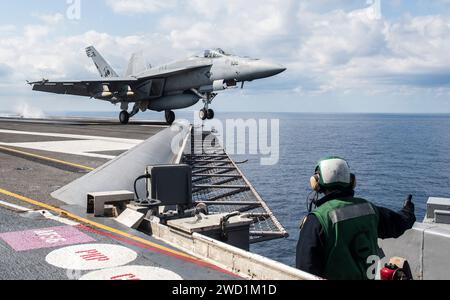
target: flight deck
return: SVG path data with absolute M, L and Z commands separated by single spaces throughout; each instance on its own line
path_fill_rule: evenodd
M 82 273 L 56 266 L 46 261 L 46 256 L 53 251 L 69 246 L 80 246 L 77 250 L 81 256 L 86 253 L 93 253 L 93 249 L 99 245 L 98 252 L 106 256 L 110 254 L 115 257 L 109 257 L 109 266 L 123 265 L 124 261 L 113 255 L 114 251 L 119 251 L 129 258 L 128 267 L 119 271 L 128 274 L 135 272 L 143 279 L 178 279 L 182 278 L 197 279 L 211 278 L 220 279 L 234 279 L 238 278 L 197 261 L 161 242 L 157 244 L 171 251 L 166 251 L 117 235 L 83 226 L 75 222 L 71 223 L 74 227 L 64 224 L 64 219 L 56 220 L 47 218 L 42 212 L 42 207 L 20 200 L 19 195 L 57 208 L 64 204 L 50 196 L 52 192 L 89 172 L 89 168 L 95 169 L 133 146 L 159 132 L 167 126 L 154 122 L 140 122 L 125 127 L 105 120 L 45 120 L 1 119 L 0 124 L 0 201 L 0 249 L 2 260 L 0 275 L 1 279 L 78 279 L 89 272 L 90 266 Z M 96 263 L 92 270 L 98 269 L 106 258 L 92 256 L 86 260 L 80 259 L 86 263 Z M 46 236 L 48 240 L 67 239 L 59 246 L 45 243 Z M 42 243 L 32 237 L 37 232 L 44 238 Z M 92 278 L 106 278 L 101 272 Z M 31 243 L 22 242 L 31 234 Z M 56 215 L 50 211 L 46 211 L 47 216 Z M 69 251 L 66 255 L 76 255 Z M 148 236 L 144 238 L 151 240 Z
M 52 192 L 82 176 L 128 150 L 167 127 L 161 123 L 155 122 L 139 122 L 123 126 L 114 121 L 73 119 L 36 120 L 2 118 L 0 122 L 0 181 L 2 187 L 14 192 L 39 199 L 48 204 L 61 205 L 61 203 L 50 196 Z
M 263 279 L 316 279 L 316 277 L 247 251 L 251 243 L 286 237 L 287 233 L 234 161 L 216 144 L 215 153 L 206 155 L 181 153 L 173 155 L 168 146 L 174 135 L 185 135 L 184 147 L 196 147 L 193 136 L 197 129 L 184 127 L 170 126 L 160 122 L 147 121 L 131 122 L 127 127 L 107 119 L 88 119 L 66 118 L 35 120 L 16 118 L 0 118 L 0 256 L 2 260 L 0 279 L 140 279 L 196 280 Z M 147 166 L 162 162 L 182 164 L 193 170 L 191 191 L 194 204 L 210 206 L 211 216 L 196 214 L 192 222 L 188 217 L 163 220 L 151 215 L 148 208 L 139 220 L 140 226 L 127 225 L 127 221 L 120 223 L 119 218 L 131 218 L 142 211 L 142 207 L 135 208 L 130 204 L 116 216 L 100 217 L 89 212 L 89 195 L 93 192 L 106 191 L 131 190 L 134 179 L 143 172 Z M 243 233 L 237 246 L 232 243 L 233 235 Z M 203 231 L 206 227 L 215 229 L 219 234 L 209 235 Z M 247 246 L 238 244 L 247 239 Z M 220 219 L 220 226 L 212 223 Z

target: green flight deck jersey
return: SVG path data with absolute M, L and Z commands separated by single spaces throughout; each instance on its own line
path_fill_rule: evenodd
M 378 238 L 378 224 L 379 218 L 377 210 L 373 205 L 364 199 L 351 198 L 341 200 L 337 199 L 327 202 L 312 212 L 318 219 L 321 224 L 324 231 L 325 241 L 325 255 L 326 259 L 325 268 L 325 278 L 332 280 L 368 280 L 367 270 L 373 263 L 371 257 L 379 255 Z

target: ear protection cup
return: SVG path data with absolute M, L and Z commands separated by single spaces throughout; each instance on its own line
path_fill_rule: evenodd
M 320 185 L 320 175 L 318 174 L 316 174 L 310 178 L 310 185 L 313 190 L 317 192 L 319 192 L 321 188 Z
M 318 174 L 316 174 L 310 178 L 310 185 L 313 191 L 319 192 L 321 188 L 320 185 L 320 175 Z M 357 182 L 356 175 L 352 173 L 351 176 L 350 186 L 353 191 L 356 187 L 357 186 Z

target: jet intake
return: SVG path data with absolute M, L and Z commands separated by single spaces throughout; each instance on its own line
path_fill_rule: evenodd
M 200 93 L 204 93 L 220 91 L 232 88 L 236 88 L 237 86 L 237 82 L 234 80 L 224 81 L 226 80 L 215 80 L 212 85 L 204 86 L 200 87 L 199 91 Z
M 148 109 L 159 112 L 163 111 L 181 109 L 187 108 L 192 106 L 198 103 L 201 98 L 197 95 L 189 93 L 185 93 L 183 94 L 174 95 L 170 96 L 166 96 L 155 100 L 151 100 L 148 106 Z

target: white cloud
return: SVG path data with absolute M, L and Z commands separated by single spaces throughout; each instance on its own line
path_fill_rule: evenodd
M 382 47 L 371 55 L 357 57 L 353 57 L 341 74 L 353 78 L 362 78 L 372 85 L 379 83 L 397 86 L 403 85 L 421 87 L 445 86 L 450 84 L 450 59 L 448 55 L 450 48 L 450 19 L 442 16 L 428 16 L 426 17 L 410 17 L 397 22 L 383 22 L 385 23 L 379 43 Z
M 16 26 L 11 24 L 6 24 L 8 25 L 0 25 L 0 34 L 6 34 L 14 32 L 16 30 Z
M 112 7 L 112 8 L 116 13 L 131 14 L 137 14 L 150 13 L 157 12 L 161 10 L 174 7 L 176 1 L 172 0 L 167 0 L 163 1 L 157 0 L 106 0 L 107 4 Z
M 58 24 L 64 20 L 64 15 L 60 13 L 49 14 L 45 14 L 35 13 L 32 15 L 34 16 L 43 22 L 48 25 L 52 25 L 53 26 Z
M 173 59 L 211 47 L 222 47 L 237 54 L 273 59 L 287 65 L 289 69 L 289 76 L 284 75 L 284 79 L 291 81 L 281 87 L 316 93 L 338 90 L 394 88 L 401 85 L 428 86 L 433 80 L 439 84 L 444 83 L 450 71 L 450 19 L 444 16 L 406 17 L 393 21 L 382 18 L 377 9 L 378 1 L 371 1 L 372 5 L 362 8 L 366 1 L 349 1 L 331 0 L 323 2 L 288 0 L 266 0 L 263 6 L 259 0 L 239 0 L 219 1 L 197 0 L 188 1 L 178 0 L 165 1 L 141 0 L 105 0 L 117 13 L 148 13 L 178 7 L 169 14 L 160 15 L 157 24 L 157 33 L 142 35 L 117 36 L 91 31 L 76 36 L 55 38 L 53 43 L 39 41 L 49 34 L 50 25 L 31 25 L 26 27 L 22 37 L 13 37 L 2 42 L 6 44 L 14 42 L 21 53 L 27 53 L 24 44 L 30 51 L 19 60 L 38 71 L 60 76 L 79 75 L 84 70 L 95 71 L 86 58 L 82 67 L 73 58 L 82 56 L 84 47 L 91 43 L 106 51 L 105 56 L 115 65 L 124 66 L 131 52 L 143 49 L 153 64 Z M 57 22 L 63 17 L 58 15 L 38 15 L 45 24 Z M 342 5 L 343 9 L 333 9 Z
M 20 82 L 20 89 L 25 90 L 21 83 L 26 79 L 38 79 L 42 77 L 74 79 L 97 76 L 95 68 L 84 53 L 84 47 L 93 43 L 119 72 L 123 71 L 129 56 L 134 51 L 143 50 L 153 65 L 185 56 L 209 47 L 221 47 L 237 54 L 275 60 L 286 65 L 289 71 L 273 79 L 271 87 L 304 94 L 316 95 L 321 93 L 356 92 L 371 94 L 403 93 L 414 92 L 418 89 L 428 89 L 438 95 L 448 95 L 450 79 L 450 17 L 446 15 L 408 16 L 392 19 L 374 17 L 373 7 L 364 8 L 366 1 L 353 0 L 344 2 L 340 0 L 318 1 L 276 0 L 246 0 L 211 1 L 203 0 L 182 1 L 120 0 L 105 0 L 117 14 L 148 14 L 155 24 L 148 34 L 113 35 L 92 30 L 71 36 L 53 35 L 53 25 L 61 21 L 62 15 L 36 15 L 42 24 L 31 24 L 20 28 L 10 25 L 0 26 L 0 71 L 3 81 Z

